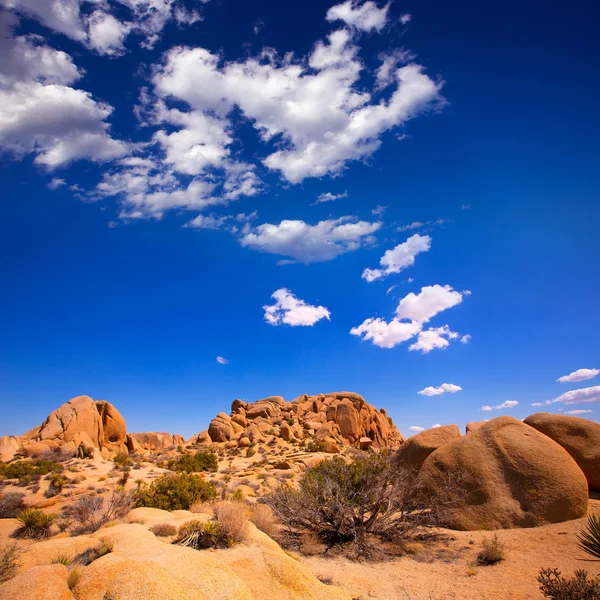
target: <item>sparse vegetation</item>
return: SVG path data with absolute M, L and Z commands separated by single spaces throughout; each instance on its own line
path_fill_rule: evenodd
M 482 549 L 477 556 L 477 564 L 481 566 L 493 565 L 505 560 L 505 544 L 500 542 L 500 541 L 496 533 L 491 539 L 485 538 L 482 543 Z
M 27 508 L 21 511 L 17 517 L 20 527 L 15 531 L 14 536 L 23 538 L 42 539 L 51 536 L 51 529 L 52 525 L 56 519 L 55 515 L 48 514 L 38 509 L 32 508 Z
M 88 494 L 81 496 L 71 504 L 63 509 L 63 515 L 69 522 L 69 529 L 76 535 L 95 532 L 103 526 L 112 521 L 123 517 L 129 512 L 132 502 L 132 495 L 117 487 L 108 498 L 93 494 Z
M 118 452 L 113 458 L 113 462 L 116 468 L 122 468 L 131 465 L 133 461 L 130 459 L 129 455 L 124 452 Z
M 325 443 L 323 439 L 316 438 L 306 443 L 306 451 L 311 452 L 324 452 L 325 448 Z
M 188 454 L 172 459 L 167 462 L 167 468 L 172 471 L 190 473 L 209 471 L 215 472 L 218 468 L 218 459 L 216 454 L 212 452 L 204 450 L 199 450 L 194 454 Z
M 585 529 L 584 529 L 577 535 L 578 541 L 578 546 L 587 553 L 595 558 L 600 559 L 600 516 L 593 514 L 588 517 Z
M 264 504 L 254 504 L 249 507 L 249 520 L 260 530 L 272 537 L 277 533 L 277 521 L 271 508 Z
M 193 548 L 198 550 L 210 548 L 220 548 L 229 546 L 225 535 L 219 523 L 213 519 L 206 522 L 197 520 L 188 522 L 180 527 L 177 538 L 174 542 L 180 545 Z
M 77 568 L 75 568 L 69 572 L 68 579 L 67 577 L 67 582 L 69 589 L 73 590 L 77 584 L 82 574 L 81 569 Z
M 221 502 L 214 505 L 214 512 L 215 518 L 222 530 L 226 538 L 229 546 L 242 541 L 245 537 L 246 521 L 246 512 L 245 507 L 239 503 Z
M 5 479 L 21 479 L 33 476 L 37 476 L 46 475 L 52 472 L 63 472 L 64 466 L 58 462 L 41 459 L 35 461 L 21 460 L 7 464 L 0 463 L 0 478 Z M 34 480 L 32 478 L 29 482 Z
M 15 518 L 21 511 L 25 509 L 24 494 L 17 492 L 7 492 L 0 489 L 0 518 Z
M 67 567 L 67 568 L 72 564 L 73 560 L 71 556 L 60 554 L 53 560 L 53 564 L 61 564 Z
M 540 590 L 545 598 L 551 598 L 555 600 L 600 600 L 600 581 L 597 576 L 592 579 L 588 579 L 588 573 L 584 570 L 576 570 L 573 578 L 566 578 L 562 576 L 560 570 L 547 568 L 540 570 L 537 580 L 540 584 Z
M 168 537 L 176 535 L 178 531 L 174 525 L 167 523 L 159 523 L 150 528 L 150 530 L 155 536 L 160 537 Z
M 45 495 L 48 497 L 52 497 L 62 492 L 64 487 L 72 482 L 61 473 L 51 473 L 48 477 L 50 483 Z
M 0 584 L 12 578 L 16 575 L 19 563 L 19 557 L 20 551 L 15 544 L 0 549 Z
M 214 483 L 205 481 L 201 476 L 185 473 L 174 475 L 164 475 L 149 484 L 143 483 L 135 492 L 135 507 L 148 507 L 166 510 L 188 510 L 193 503 L 211 500 L 217 498 L 217 491 Z
M 416 471 L 404 468 L 392 460 L 388 454 L 362 456 L 350 463 L 339 457 L 323 461 L 302 475 L 297 489 L 285 484 L 264 499 L 281 521 L 289 528 L 309 529 L 330 544 L 341 542 L 354 542 L 361 550 L 366 550 L 370 535 L 398 542 L 421 527 L 439 524 L 448 510 L 454 506 L 458 497 L 452 478 L 448 475 L 448 491 L 445 501 L 441 502 L 438 497 L 434 503 L 428 491 L 419 482 Z

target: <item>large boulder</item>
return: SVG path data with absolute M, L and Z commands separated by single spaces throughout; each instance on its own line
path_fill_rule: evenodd
M 524 422 L 552 439 L 563 447 L 575 460 L 585 475 L 591 490 L 600 491 L 600 424 L 579 417 L 545 413 L 534 414 L 526 418 Z
M 135 439 L 141 448 L 147 450 L 161 450 L 177 446 L 184 446 L 186 442 L 183 437 L 177 434 L 172 434 L 165 432 L 143 432 L 139 433 L 131 433 L 130 436 Z
M 421 481 L 441 502 L 447 501 L 450 494 L 456 494 L 456 503 L 448 513 L 445 524 L 452 529 L 465 530 L 484 530 L 536 526 L 579 518 L 586 514 L 588 498 L 587 482 L 583 473 L 571 456 L 557 443 L 531 427 L 511 417 L 499 417 L 484 424 L 476 431 L 444 445 L 432 453 L 424 462 L 420 472 Z
M 80 445 L 99 449 L 104 457 L 108 458 L 119 452 L 127 452 L 126 439 L 126 424 L 121 414 L 113 405 L 105 401 L 95 401 L 87 396 L 80 396 L 70 400 L 51 413 L 39 427 L 35 428 L 22 437 L 31 443 L 42 442 L 49 444 L 70 444 L 77 449 Z
M 436 450 L 454 440 L 460 438 L 460 432 L 457 425 L 446 425 L 423 431 L 409 438 L 401 445 L 396 454 L 395 459 L 402 465 L 412 469 L 420 469 L 426 459 Z
M 211 422 L 208 429 L 208 434 L 213 442 L 224 442 L 229 441 L 234 434 L 234 431 L 230 417 L 224 413 L 219 413 Z
M 0 462 L 7 462 L 11 460 L 19 450 L 21 446 L 21 443 L 18 437 L 12 436 L 2 436 L 0 439 Z
M 75 598 L 71 592 L 67 583 L 68 571 L 67 567 L 61 564 L 48 564 L 34 567 L 27 571 L 18 575 L 4 584 L 0 584 L 0 599 L 5 600 L 74 600 Z

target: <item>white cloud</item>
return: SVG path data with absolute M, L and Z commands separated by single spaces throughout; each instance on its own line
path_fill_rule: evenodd
M 229 360 L 221 356 L 217 356 L 216 359 L 216 361 L 220 364 L 224 365 L 229 364 Z
M 471 294 L 468 291 L 462 292 L 455 291 L 451 286 L 447 285 L 442 286 L 437 284 L 435 285 L 422 287 L 419 295 L 411 292 L 401 300 L 397 308 L 396 313 L 397 317 L 401 319 L 408 319 L 423 323 L 428 321 L 441 312 L 446 310 L 459 304 L 463 301 L 463 296 Z
M 446 325 L 436 328 L 430 328 L 419 333 L 418 340 L 409 347 L 409 351 L 421 351 L 424 355 L 435 349 L 446 349 L 450 344 L 450 340 L 454 340 L 458 338 L 459 334 L 451 330 L 448 325 Z
M 442 218 L 436 220 L 423 222 L 416 221 L 410 224 L 401 226 L 397 228 L 397 232 L 404 232 L 425 227 L 429 227 L 437 225 L 443 225 L 452 221 L 449 219 L 440 219 Z
M 447 392 L 450 393 L 455 393 L 463 390 L 460 386 L 453 384 L 444 383 L 437 387 L 430 386 L 425 388 L 422 390 L 417 392 L 418 394 L 426 396 L 434 396 L 443 394 Z
M 265 311 L 264 317 L 267 322 L 272 325 L 279 325 L 284 324 L 292 326 L 312 326 L 319 321 L 323 319 L 330 320 L 330 311 L 322 306 L 313 306 L 298 298 L 288 289 L 282 288 L 275 291 L 271 297 L 277 301 L 272 305 L 267 305 L 263 307 Z
M 600 369 L 593 369 L 581 368 L 567 375 L 558 378 L 557 382 L 578 382 L 588 380 L 594 378 L 600 374 Z
M 460 342 L 464 344 L 468 344 L 472 338 L 473 337 L 469 334 L 465 334 L 467 335 L 463 335 L 460 339 Z
M 412 18 L 411 14 L 407 13 L 406 13 L 402 15 L 401 16 L 399 20 L 400 20 L 401 24 L 405 25 L 409 23 L 410 22 Z
M 327 21 L 335 21 L 340 20 L 345 22 L 349 26 L 367 32 L 375 30 L 379 32 L 386 25 L 389 3 L 379 9 L 375 2 L 369 0 L 361 4 L 358 0 L 348 0 L 332 7 L 328 11 L 326 17 Z
M 297 262 L 299 261 L 288 259 L 283 259 L 278 261 L 277 260 L 276 266 L 285 266 L 295 264 L 299 263 Z
M 386 251 L 380 261 L 381 269 L 372 269 L 368 268 L 363 271 L 362 278 L 370 282 L 380 279 L 388 275 L 397 273 L 410 266 L 414 265 L 416 256 L 422 252 L 428 252 L 431 246 L 431 238 L 428 236 L 423 236 L 415 234 L 404 242 L 398 245 L 394 248 Z
M 565 414 L 572 415 L 579 415 L 593 412 L 593 410 L 584 410 L 581 409 L 577 410 L 565 411 L 564 415 Z
M 375 216 L 381 217 L 385 212 L 387 210 L 388 206 L 379 205 L 371 211 L 371 214 Z
M 66 181 L 64 179 L 58 178 L 53 178 L 47 185 L 47 187 L 51 190 L 55 190 L 61 187 L 66 185 Z
M 412 321 L 401 321 L 394 317 L 390 323 L 380 318 L 371 318 L 364 321 L 361 325 L 350 330 L 351 334 L 360 337 L 364 340 L 371 340 L 374 345 L 383 348 L 392 348 L 398 344 L 406 341 L 412 338 L 420 332 L 422 327 L 420 323 Z
M 124 52 L 124 42 L 131 29 L 131 25 L 120 21 L 110 14 L 98 9 L 88 18 L 89 44 L 97 51 L 101 54 L 117 56 Z
M 409 430 L 415 432 L 420 432 L 426 430 L 422 427 L 418 426 L 411 426 L 410 425 Z
M 341 199 L 348 197 L 348 192 L 346 191 L 339 194 L 334 194 L 330 192 L 320 194 L 314 204 L 324 203 Z
M 594 387 L 583 388 L 567 392 L 552 400 L 546 401 L 546 404 L 558 403 L 571 404 L 583 404 L 600 402 L 600 386 L 592 386 Z
M 215 230 L 223 228 L 223 227 L 230 217 L 225 216 L 221 217 L 216 217 L 212 215 L 199 215 L 184 225 L 185 227 L 201 229 L 211 229 Z
M 441 424 L 435 424 L 430 427 L 432 428 L 438 428 L 442 426 Z
M 397 285 L 393 285 L 389 287 L 386 291 L 386 295 L 390 293 L 394 289 L 398 286 Z
M 285 220 L 278 224 L 265 223 L 250 230 L 240 240 L 241 245 L 265 252 L 289 257 L 305 264 L 329 261 L 340 255 L 357 249 L 374 241 L 372 234 L 380 228 L 381 224 L 362 221 L 356 221 L 351 217 L 343 217 L 338 219 L 322 221 L 315 225 L 310 225 L 300 220 Z
M 512 400 L 508 400 L 503 403 L 498 405 L 492 406 L 482 406 L 480 410 L 484 411 L 501 410 L 511 408 L 516 406 L 520 403 L 517 401 Z
M 531 407 L 536 407 L 543 406 L 543 403 L 540 402 L 539 402 L 532 403 Z

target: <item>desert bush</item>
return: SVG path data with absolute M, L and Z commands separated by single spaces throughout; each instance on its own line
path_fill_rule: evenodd
M 271 537 L 273 537 L 277 531 L 277 520 L 274 515 L 272 509 L 268 506 L 264 504 L 254 504 L 249 507 L 249 520 L 259 529 Z
M 322 539 L 332 543 L 350 541 L 362 546 L 370 534 L 397 542 L 422 526 L 434 526 L 442 522 L 446 511 L 457 505 L 458 495 L 450 474 L 448 478 L 448 492 L 443 499 L 433 497 L 419 481 L 417 473 L 393 461 L 387 453 L 381 453 L 358 458 L 350 464 L 340 457 L 322 461 L 315 467 L 306 471 L 301 478 L 297 490 L 285 484 L 263 499 L 281 521 L 290 528 L 294 527 L 312 530 Z
M 50 483 L 45 495 L 48 497 L 52 497 L 62 492 L 64 487 L 70 483 L 69 479 L 60 473 L 52 473 L 48 476 Z
M 593 514 L 588 517 L 586 527 L 577 535 L 578 541 L 578 546 L 587 553 L 596 558 L 600 559 L 600 519 L 598 515 Z
M 69 521 L 69 528 L 73 534 L 78 535 L 95 532 L 103 526 L 112 521 L 123 517 L 129 512 L 132 502 L 132 495 L 117 487 L 107 498 L 94 494 L 87 494 L 79 497 L 74 502 L 63 509 L 63 517 Z
M 24 538 L 41 539 L 51 536 L 51 529 L 52 525 L 56 519 L 55 515 L 45 513 L 39 509 L 31 508 L 27 508 L 20 512 L 17 518 L 21 526 L 15 531 L 14 536 Z
M 149 484 L 145 483 L 139 486 L 135 492 L 135 507 L 148 507 L 166 510 L 188 510 L 193 503 L 216 499 L 217 491 L 215 485 L 194 474 L 182 473 L 175 475 L 163 475 Z
M 505 559 L 505 544 L 500 542 L 500 541 L 496 533 L 492 539 L 485 538 L 482 542 L 482 549 L 477 556 L 477 564 L 481 566 L 493 565 Z
M 242 490 L 241 489 L 237 489 L 231 493 L 229 499 L 230 501 L 235 502 L 244 502 L 245 498 L 245 496 Z
M 229 545 L 243 541 L 246 534 L 246 508 L 239 503 L 225 502 L 220 502 L 213 507 L 215 518 L 227 540 Z
M 18 549 L 16 545 L 12 545 L 0 549 L 0 584 L 14 577 L 17 573 L 19 562 L 19 555 L 21 551 Z
M 588 573 L 583 570 L 575 570 L 573 578 L 566 578 L 562 576 L 560 570 L 547 568 L 540 570 L 537 580 L 540 584 L 540 590 L 545 598 L 551 598 L 555 600 L 600 600 L 600 581 L 598 577 L 592 579 L 588 579 Z
M 73 561 L 72 557 L 68 555 L 60 554 L 53 560 L 53 564 L 61 564 L 67 567 L 67 568 L 71 565 Z
M 311 452 L 324 452 L 325 448 L 325 443 L 323 439 L 316 438 L 306 443 L 306 451 Z
M 178 531 L 174 525 L 167 523 L 159 523 L 150 528 L 150 530 L 155 536 L 160 537 L 168 537 L 176 535 Z
M 21 460 L 7 464 L 0 464 L 0 477 L 6 479 L 21 479 L 30 476 L 38 476 L 45 475 L 51 472 L 60 472 L 64 470 L 64 466 L 57 462 L 40 459 L 35 461 Z
M 129 469 L 127 466 L 127 470 L 123 470 L 123 471 L 120 477 L 117 482 L 117 485 L 124 488 L 129 480 L 131 474 Z
M 69 589 L 73 590 L 77 584 L 82 574 L 81 569 L 77 568 L 73 569 L 69 573 L 67 580 L 67 584 L 69 588 Z
M 206 471 L 216 471 L 218 468 L 218 460 L 217 455 L 212 452 L 204 450 L 200 450 L 193 454 L 188 454 L 172 459 L 167 462 L 167 468 L 173 471 L 190 473 Z
M 197 501 L 192 504 L 189 509 L 190 512 L 198 514 L 206 514 L 213 515 L 213 503 L 204 501 Z
M 66 451 L 61 448 L 56 448 L 44 451 L 43 451 L 34 455 L 37 459 L 47 462 L 61 463 L 73 458 L 74 454 L 73 451 Z
M 132 461 L 127 453 L 123 452 L 118 452 L 113 458 L 113 462 L 116 468 L 121 468 L 132 465 Z
M 7 492 L 0 490 L 0 518 L 15 518 L 21 511 L 25 509 L 24 494 L 17 492 Z
M 205 522 L 196 520 L 186 523 L 180 527 L 175 543 L 186 547 L 190 547 L 199 550 L 201 549 L 227 547 L 227 540 L 218 522 L 214 520 Z

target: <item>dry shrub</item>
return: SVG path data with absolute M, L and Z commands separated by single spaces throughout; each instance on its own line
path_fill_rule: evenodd
M 0 491 L 0 518 L 15 518 L 26 507 L 24 501 L 24 494 L 17 492 L 6 492 Z
M 69 589 L 73 590 L 77 584 L 82 574 L 82 573 L 81 569 L 77 568 L 75 568 L 69 572 L 68 579 L 67 577 L 67 582 Z
M 0 584 L 14 577 L 17 573 L 19 562 L 19 555 L 21 551 L 16 545 L 11 545 L 0 550 Z
M 493 565 L 505 560 L 505 544 L 500 542 L 496 533 L 492 539 L 485 538 L 482 543 L 482 549 L 477 556 L 477 564 L 481 566 Z
M 213 506 L 215 505 L 209 502 L 199 501 L 192 504 L 189 509 L 190 512 L 198 514 L 202 514 L 213 515 Z
M 214 513 L 216 519 L 228 540 L 232 543 L 237 543 L 243 541 L 246 536 L 246 511 L 244 506 L 238 503 L 221 502 L 214 505 Z
M 315 533 L 311 531 L 306 531 L 301 534 L 300 539 L 301 550 L 303 554 L 309 556 L 321 554 L 325 551 L 326 547 Z
M 81 496 L 70 505 L 63 509 L 63 516 L 70 521 L 70 528 L 73 534 L 78 535 L 95 532 L 103 526 L 112 521 L 122 518 L 129 512 L 132 502 L 132 495 L 117 487 L 109 497 L 105 498 L 99 495 L 89 494 Z
M 540 570 L 537 580 L 540 584 L 540 590 L 545 598 L 551 598 L 555 600 L 600 600 L 600 581 L 597 576 L 592 579 L 588 579 L 588 573 L 584 570 L 576 570 L 573 578 L 566 578 L 562 577 L 560 570 L 547 568 Z
M 260 530 L 272 538 L 277 533 L 278 527 L 277 528 L 278 522 L 271 508 L 264 504 L 254 504 L 249 507 L 249 520 Z
M 223 548 L 231 545 L 227 539 L 220 525 L 217 521 L 213 520 L 207 522 L 199 521 L 191 521 L 186 523 L 180 527 L 175 543 L 198 550 L 210 548 Z
M 171 524 L 167 523 L 158 523 L 150 528 L 150 530 L 155 536 L 160 537 L 170 537 L 176 535 L 178 531 L 177 527 Z

